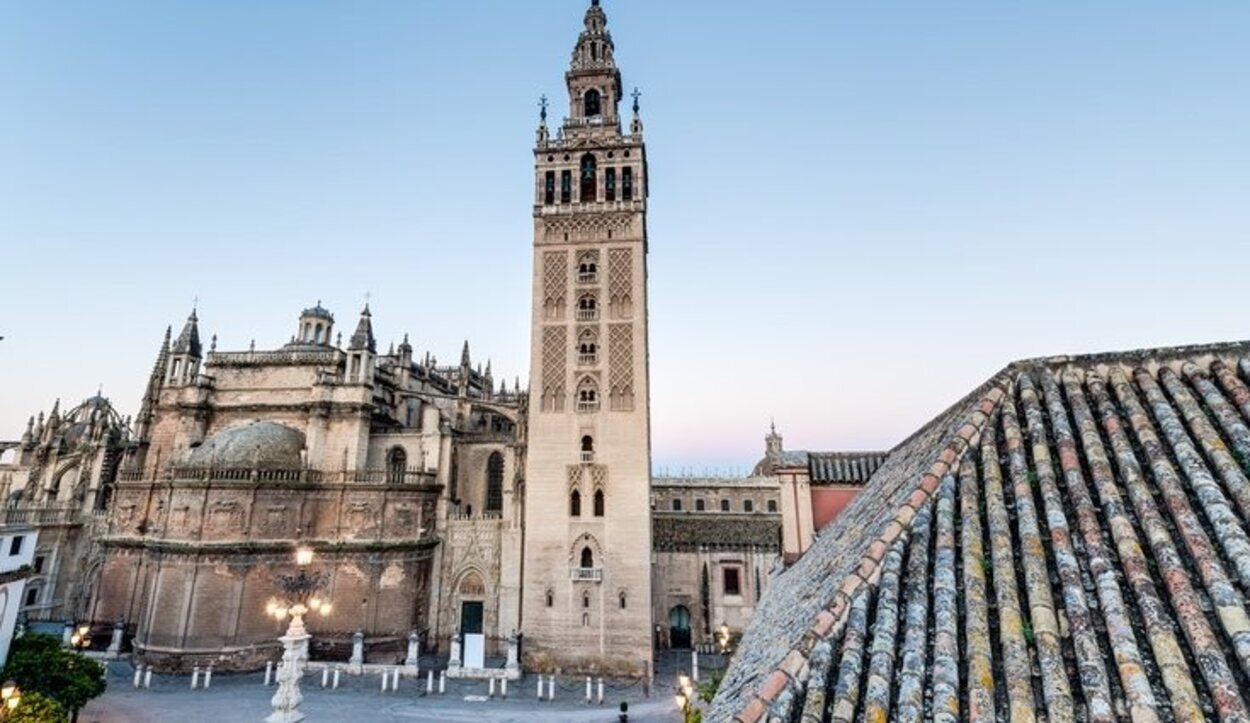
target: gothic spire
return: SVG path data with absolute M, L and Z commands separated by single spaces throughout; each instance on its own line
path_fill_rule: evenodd
M 376 341 L 373 333 L 371 321 L 371 313 L 367 302 L 361 313 L 361 317 L 355 332 L 350 340 L 348 350 L 366 350 L 376 353 Z
M 471 367 L 470 348 L 468 340 L 464 342 L 460 364 L 463 368 L 467 369 Z
M 198 329 L 198 316 L 194 307 L 179 336 L 173 345 L 172 352 L 176 354 L 186 354 L 195 358 L 200 358 L 202 349 Z

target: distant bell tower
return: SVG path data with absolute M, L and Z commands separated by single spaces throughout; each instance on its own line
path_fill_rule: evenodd
M 646 221 L 647 167 L 636 91 L 628 133 L 622 130 L 620 112 L 623 88 L 605 12 L 595 0 L 588 9 L 566 78 L 570 110 L 555 138 L 548 132 L 546 98 L 537 135 L 534 222 L 533 310 L 529 429 L 527 445 L 522 629 L 527 663 L 533 667 L 559 666 L 567 670 L 644 671 L 652 651 L 649 389 L 647 311 Z

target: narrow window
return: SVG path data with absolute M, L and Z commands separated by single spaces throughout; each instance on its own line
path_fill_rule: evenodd
M 580 187 L 580 202 L 585 203 L 597 201 L 597 163 L 594 155 L 587 153 L 582 157 L 581 164 Z
M 682 511 L 682 502 L 680 498 L 674 498 L 671 502 L 672 511 Z
M 545 175 L 544 196 L 544 203 L 547 205 L 551 205 L 555 203 L 555 171 L 547 171 Z
M 589 118 L 601 115 L 601 104 L 602 96 L 598 89 L 589 89 L 584 96 L 584 116 Z
M 579 490 L 573 490 L 570 496 L 570 515 L 574 517 L 581 517 L 581 496 Z
M 768 512 L 773 513 L 777 513 L 777 502 L 774 500 L 768 500 L 767 504 L 767 508 Z
M 571 171 L 567 170 L 561 171 L 561 193 L 560 202 L 566 204 L 571 202 L 571 190 L 572 186 Z
M 589 609 L 590 605 L 590 596 L 588 592 L 583 592 L 582 600 L 584 609 Z
M 726 499 L 721 499 L 721 512 L 731 512 L 731 505 L 730 500 Z
M 39 556 L 34 559 L 33 568 L 34 573 L 42 573 L 44 565 L 45 560 L 45 556 Z
M 10 556 L 15 556 L 21 553 L 22 546 L 25 536 L 19 535 L 12 538 L 9 553 Z
M 696 511 L 700 512 L 704 512 L 706 507 L 705 500 L 700 498 L 696 500 Z
M 739 568 L 725 568 L 723 571 L 723 594 L 727 596 L 738 596 L 741 594 L 740 573 Z
M 504 465 L 503 455 L 498 452 L 494 452 L 489 456 L 487 467 L 487 481 L 486 512 L 502 512 Z
M 553 607 L 554 599 L 553 591 L 547 589 L 546 594 L 546 606 L 549 608 Z
M 626 592 L 622 591 L 618 595 L 619 601 L 619 609 L 627 609 L 627 597 Z
M 753 512 L 753 501 L 748 499 L 749 500 L 744 500 L 743 505 L 744 512 L 750 513 Z
M 582 627 L 589 627 L 590 621 L 589 613 L 583 613 L 582 620 Z
M 27 591 L 25 602 L 25 606 L 32 606 L 37 604 L 39 591 L 39 588 L 32 588 Z
M 605 498 L 603 490 L 596 490 L 593 501 L 594 513 L 594 517 L 605 517 Z
M 395 447 L 390 450 L 388 457 L 388 469 L 387 482 L 390 484 L 400 484 L 405 481 L 407 466 L 407 458 L 406 453 L 401 447 Z
M 584 569 L 592 569 L 594 566 L 593 553 L 588 546 L 581 551 L 580 562 L 580 567 Z
M 632 167 L 626 167 L 622 169 L 622 200 L 627 201 L 632 201 L 634 196 L 633 171 Z
M 170 379 L 170 383 L 176 383 L 179 381 L 181 370 L 181 359 L 174 359 L 173 361 Z
M 607 168 L 605 171 L 605 200 L 611 202 L 616 201 L 617 190 L 616 187 L 616 168 Z

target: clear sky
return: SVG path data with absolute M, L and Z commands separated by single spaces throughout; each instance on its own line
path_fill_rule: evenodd
M 604 0 L 627 87 L 640 86 L 651 162 L 651 338 L 654 459 L 657 468 L 749 467 L 760 455 L 771 416 L 792 448 L 845 449 L 889 447 L 1006 363 L 1025 356 L 1250 338 L 1245 309 L 1250 242 L 1250 2 L 904 2 Z M 299 310 L 322 298 L 348 333 L 368 291 L 382 347 L 410 332 L 415 347 L 450 362 L 467 336 L 476 358 L 492 357 L 497 376 L 527 376 L 533 143 L 540 93 L 563 111 L 563 77 L 586 1 L 65 1 L 0 2 L 0 336 L 0 438 L 16 438 L 33 412 L 92 395 L 100 383 L 124 414 L 134 412 L 166 324 L 178 328 L 198 295 L 202 331 L 226 349 L 279 346 L 291 335 Z

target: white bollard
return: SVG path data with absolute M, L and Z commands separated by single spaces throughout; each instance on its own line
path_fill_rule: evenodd
M 590 704 L 592 700 L 592 680 L 590 676 L 585 677 L 585 700 L 587 704 Z
M 440 674 L 438 690 L 439 695 L 445 694 L 446 686 L 446 671 L 442 671 Z
M 543 698 L 543 678 L 541 674 L 538 675 L 537 693 L 537 697 L 540 702 Z
M 381 692 L 387 692 L 389 680 L 389 672 L 384 670 L 382 671 L 381 678 Z
M 431 670 L 427 671 L 426 694 L 428 696 L 433 694 L 434 684 L 434 672 L 432 668 Z
M 135 688 L 141 687 L 143 669 L 142 665 L 135 667 L 133 686 Z
M 152 670 L 150 666 L 148 666 L 145 671 L 144 678 L 144 688 L 150 688 L 151 684 L 152 674 Z
M 397 692 L 399 688 L 401 669 L 397 667 L 393 670 L 392 687 L 392 691 Z
M 548 679 L 548 694 L 547 698 L 549 702 L 554 700 L 555 679 L 554 675 L 550 675 Z
M 502 678 L 500 682 L 501 682 L 501 698 L 506 699 L 507 697 L 507 692 L 508 682 L 507 678 Z
M 339 686 L 340 682 L 340 676 L 341 668 L 335 667 L 333 674 L 333 689 L 337 690 Z
M 206 689 L 210 688 L 212 675 L 213 670 L 211 665 L 205 671 L 204 683 L 203 687 Z
M 698 651 L 696 649 L 691 651 L 692 663 L 692 680 L 697 683 L 699 680 L 699 668 Z
M 193 667 L 193 671 L 191 679 L 191 689 L 194 690 L 199 686 L 200 669 L 198 666 Z
M 266 664 L 264 684 L 266 688 L 272 684 L 273 667 L 273 661 L 267 661 Z
M 604 699 L 604 679 L 601 677 L 599 677 L 597 683 L 597 703 L 602 706 Z
M 495 678 L 491 677 L 489 680 L 489 687 L 488 698 L 495 698 Z
M 330 671 L 328 667 L 323 669 L 321 680 L 321 686 L 324 690 L 328 686 L 329 680 L 328 681 Z

